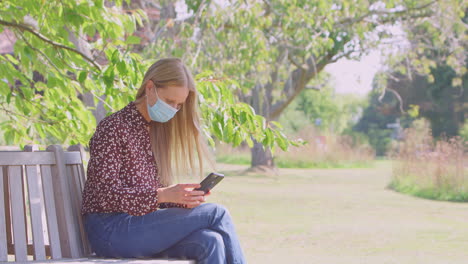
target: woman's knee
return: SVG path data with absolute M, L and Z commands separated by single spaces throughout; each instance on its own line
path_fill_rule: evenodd
M 207 263 L 223 263 L 217 260 L 225 259 L 225 247 L 223 239 L 220 233 L 210 229 L 201 229 L 194 232 L 182 241 L 173 247 L 167 250 L 168 257 L 179 257 L 183 256 L 184 258 L 195 259 L 198 261 L 202 261 L 202 263 L 206 263 L 206 261 L 211 261 Z
M 202 229 L 198 231 L 197 239 L 197 243 L 202 249 L 203 247 L 203 253 L 199 255 L 200 259 L 209 258 L 211 257 L 209 256 L 217 255 L 217 256 L 226 254 L 225 253 L 225 247 L 223 239 L 220 233 L 217 232 L 213 230 L 207 229 Z
M 211 248 L 215 247 L 217 248 L 219 247 L 224 248 L 224 242 L 221 234 L 213 230 L 209 229 L 201 229 L 201 230 L 197 232 L 200 232 L 200 243 L 204 244 L 206 247 Z
M 203 207 L 203 209 L 205 209 L 217 215 L 226 215 L 230 216 L 229 210 L 223 205 L 222 204 L 212 203 L 205 203 L 201 205 L 198 207 Z

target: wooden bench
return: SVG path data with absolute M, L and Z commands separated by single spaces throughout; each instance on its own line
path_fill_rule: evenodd
M 82 218 L 80 213 L 82 197 L 81 197 L 86 178 L 83 162 L 85 155 L 84 148 L 80 145 L 70 146 L 66 152 L 60 145 L 51 145 L 44 151 L 39 151 L 37 146 L 26 146 L 23 151 L 0 151 L 0 189 L 2 193 L 0 197 L 0 262 L 18 262 L 47 263 L 51 262 L 72 263 L 172 263 L 191 264 L 196 262 L 192 260 L 158 259 L 105 259 L 95 257 L 91 251 L 84 229 Z

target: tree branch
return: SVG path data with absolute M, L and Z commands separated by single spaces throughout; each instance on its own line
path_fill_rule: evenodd
M 393 89 L 386 87 L 388 88 L 385 88 L 381 96 L 378 98 L 379 102 L 382 102 L 382 100 L 387 90 L 388 91 L 392 93 L 393 93 L 399 102 L 399 109 L 402 114 L 406 113 L 403 108 L 403 102 L 402 98 L 399 94 L 398 92 Z
M 57 121 L 46 121 L 38 119 L 30 118 L 32 117 L 28 116 L 12 111 L 8 109 L 4 106 L 4 103 L 1 103 L 0 106 L 0 110 L 6 113 L 14 116 L 18 116 L 26 119 L 37 123 L 41 123 L 51 125 L 57 124 L 59 122 Z
M 351 50 L 338 56 L 331 59 L 329 63 L 334 63 L 341 59 L 342 58 L 347 57 L 353 53 L 355 52 L 359 52 L 357 51 L 353 49 L 354 50 Z
M 287 80 L 284 85 L 283 92 L 285 98 L 277 101 L 271 108 L 271 114 L 267 118 L 270 120 L 276 119 L 282 112 L 294 99 L 306 86 L 309 81 L 320 73 L 329 62 L 336 54 L 332 52 L 328 54 L 322 58 L 317 63 L 313 55 L 306 60 L 307 70 L 300 68 L 295 69 L 289 76 Z
M 373 15 L 402 15 L 410 11 L 421 10 L 426 8 L 432 5 L 438 1 L 439 0 L 434 0 L 422 5 L 417 7 L 405 9 L 406 10 L 394 11 L 394 12 L 386 10 L 372 10 L 359 17 L 355 18 L 346 18 L 341 20 L 336 24 L 339 25 L 344 26 L 357 23 L 358 22 L 360 22 L 366 18 Z M 421 17 L 421 15 L 416 15 L 415 18 L 417 17 Z M 422 17 L 427 16 L 427 14 L 423 14 Z
M 87 56 L 81 52 L 77 50 L 62 44 L 53 41 L 44 36 L 38 32 L 35 31 L 29 27 L 25 25 L 12 22 L 5 21 L 0 19 L 0 25 L 3 25 L 9 27 L 13 27 L 21 30 L 30 32 L 32 34 L 45 42 L 50 44 L 55 47 L 71 51 L 79 55 L 89 62 L 100 71 L 101 71 L 101 69 L 99 65 L 92 59 Z
M 287 54 L 288 60 L 298 68 L 301 69 L 305 70 L 303 66 L 297 61 L 296 60 L 290 52 L 288 50 Z

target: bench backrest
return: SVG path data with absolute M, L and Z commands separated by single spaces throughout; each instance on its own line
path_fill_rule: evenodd
M 2 193 L 0 197 L 0 261 L 8 261 L 8 255 L 14 255 L 17 262 L 21 262 L 33 259 L 38 260 L 85 257 L 90 254 L 89 245 L 84 231 L 82 219 L 80 212 L 82 195 L 86 176 L 83 165 L 84 151 L 81 145 L 70 146 L 66 152 L 60 145 L 51 145 L 44 151 L 40 151 L 34 146 L 26 146 L 24 151 L 0 151 L 0 189 Z

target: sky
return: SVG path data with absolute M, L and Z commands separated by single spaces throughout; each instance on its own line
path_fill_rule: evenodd
M 383 26 L 378 29 L 391 33 L 392 37 L 385 40 L 374 49 L 364 56 L 358 61 L 351 60 L 344 58 L 335 63 L 326 66 L 324 70 L 331 74 L 336 93 L 343 94 L 355 94 L 361 96 L 367 95 L 372 89 L 372 81 L 375 74 L 384 68 L 384 58 L 388 57 L 409 48 L 409 44 L 405 33 L 401 27 L 397 25 L 391 26 Z
M 353 94 L 361 96 L 366 96 L 368 92 L 372 89 L 372 81 L 376 72 L 382 68 L 382 62 L 380 52 L 376 50 L 372 50 L 367 56 L 362 57 L 360 61 L 355 61 L 346 59 L 342 59 L 335 63 L 326 66 L 324 70 L 331 74 L 334 88 L 337 94 Z

